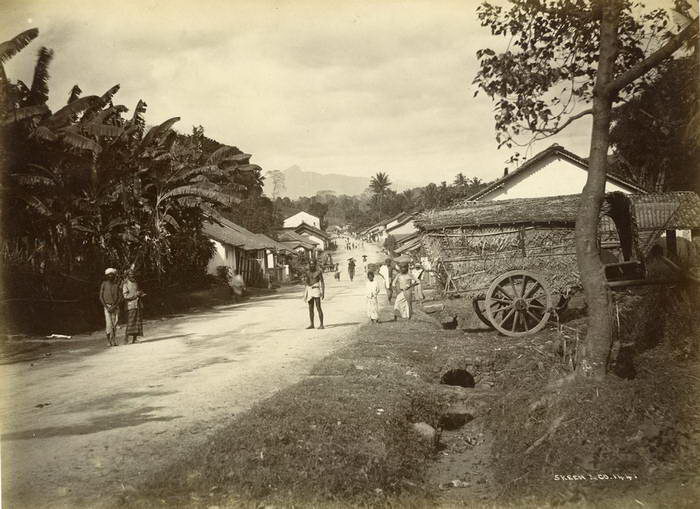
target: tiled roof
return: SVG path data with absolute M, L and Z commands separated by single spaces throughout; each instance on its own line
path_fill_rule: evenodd
M 299 234 L 299 230 L 303 230 L 305 229 L 313 234 L 322 238 L 326 240 L 330 240 L 329 239 L 328 235 L 323 231 L 315 227 L 304 222 L 301 223 L 293 229 Z
M 700 198 L 696 193 L 689 191 L 680 191 L 656 194 L 638 195 L 630 196 L 633 206 L 638 228 L 643 229 L 693 229 L 700 228 Z
M 413 214 L 409 214 L 404 217 L 400 219 L 398 223 L 387 230 L 389 232 L 404 225 L 408 223 L 415 218 Z
M 204 222 L 203 229 L 204 234 L 218 241 L 247 250 L 272 249 L 277 249 L 276 242 L 263 234 L 256 234 L 237 224 L 224 218 L 217 218 L 217 223 L 210 221 Z
M 280 241 L 291 241 L 298 242 L 304 244 L 307 248 L 311 249 L 315 249 L 318 244 L 311 239 L 298 233 L 292 229 L 283 229 L 277 231 L 277 236 Z
M 399 254 L 408 252 L 412 251 L 421 247 L 421 238 L 417 236 L 400 245 L 394 251 Z

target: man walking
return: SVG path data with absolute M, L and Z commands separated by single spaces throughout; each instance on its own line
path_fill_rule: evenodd
M 117 272 L 115 268 L 109 268 L 105 270 L 105 278 L 100 285 L 99 298 L 104 310 L 106 333 L 108 346 L 117 346 L 116 332 L 118 321 L 119 306 L 122 300 L 122 296 L 119 287 L 115 281 Z
M 317 265 L 315 261 L 311 261 L 308 270 L 305 275 L 305 283 L 306 285 L 304 299 L 308 304 L 310 324 L 306 329 L 314 329 L 314 305 L 318 313 L 320 325 L 318 329 L 324 329 L 324 318 L 321 303 L 325 296 L 325 285 L 322 270 L 318 269 Z
M 355 262 L 354 258 L 350 258 L 348 261 L 348 273 L 350 281 L 352 282 L 354 277 L 355 271 Z

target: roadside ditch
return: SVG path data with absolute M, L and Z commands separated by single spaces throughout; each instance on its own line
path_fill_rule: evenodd
M 636 379 L 612 378 L 604 383 L 572 380 L 565 339 L 553 326 L 526 338 L 507 338 L 488 331 L 445 330 L 436 319 L 422 313 L 412 322 L 391 322 L 360 327 L 352 344 L 318 362 L 304 381 L 269 398 L 212 433 L 205 448 L 186 452 L 166 470 L 146 480 L 134 493 L 123 496 L 118 505 L 132 507 L 352 507 L 514 507 L 553 504 L 581 507 L 604 507 L 610 501 L 634 508 L 635 501 L 668 500 L 672 491 L 677 508 L 695 499 L 697 485 L 683 475 L 698 458 L 696 382 L 691 373 L 697 364 L 697 340 L 680 340 L 694 331 L 671 329 L 688 316 L 673 316 L 658 341 L 666 345 L 640 352 Z M 606 482 L 573 482 L 557 480 L 555 474 L 608 475 Z M 635 300 L 630 309 L 640 312 L 660 305 L 655 299 L 643 306 Z M 646 333 L 642 330 L 624 340 L 641 344 Z M 579 318 L 571 327 L 581 327 L 585 320 Z

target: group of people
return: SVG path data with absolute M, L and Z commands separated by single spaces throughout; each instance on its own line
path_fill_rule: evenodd
M 379 323 L 379 304 L 378 297 L 384 287 L 388 302 L 391 303 L 394 297 L 393 318 L 395 321 L 399 317 L 406 319 L 411 319 L 413 315 L 413 301 L 417 299 L 422 301 L 424 297 L 420 279 L 423 272 L 419 265 L 410 267 L 408 262 L 400 262 L 396 271 L 394 261 L 388 257 L 375 274 L 372 265 L 367 265 L 366 273 L 367 277 L 366 289 L 367 313 L 372 323 Z
M 146 294 L 139 289 L 134 269 L 126 270 L 125 279 L 120 283 L 118 279 L 117 269 L 109 268 L 105 270 L 104 279 L 101 284 L 99 292 L 99 298 L 104 310 L 108 346 L 118 346 L 117 331 L 117 326 L 119 322 L 119 313 L 122 303 L 126 304 L 127 318 L 124 336 L 124 344 L 135 343 L 138 337 L 143 335 L 142 309 L 141 300 Z
M 388 302 L 394 301 L 393 316 L 394 321 L 399 318 L 410 319 L 413 315 L 413 303 L 415 299 L 423 301 L 424 297 L 420 279 L 423 272 L 419 264 L 412 267 L 406 262 L 399 263 L 397 268 L 393 260 L 388 257 L 376 272 L 374 265 L 366 263 L 366 255 L 363 260 L 367 280 L 366 285 L 367 315 L 372 323 L 379 323 L 379 302 L 378 298 L 383 288 L 386 294 Z M 307 329 L 315 329 L 315 314 L 319 319 L 318 329 L 324 329 L 324 316 L 322 308 L 322 301 L 325 297 L 325 283 L 323 277 L 323 272 L 313 260 L 304 277 L 305 288 L 303 300 L 307 303 L 310 323 Z M 348 274 L 350 281 L 354 279 L 356 263 L 352 257 L 348 261 Z M 335 277 L 339 280 L 339 272 L 336 267 Z
M 348 250 L 360 248 L 364 247 L 364 242 L 362 241 L 355 241 L 348 238 L 345 239 L 345 244 L 346 250 Z

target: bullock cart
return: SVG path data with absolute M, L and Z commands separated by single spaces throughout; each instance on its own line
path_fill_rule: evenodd
M 553 316 L 565 306 L 571 295 L 582 287 L 575 254 L 575 222 L 579 200 L 579 195 L 492 201 L 464 201 L 448 208 L 423 212 L 415 222 L 423 232 L 423 248 L 431 259 L 445 294 L 458 294 L 469 299 L 478 317 L 487 325 L 508 336 L 524 336 L 541 330 Z M 644 284 L 647 278 L 645 262 L 655 242 L 664 236 L 669 242 L 678 229 L 689 231 L 700 227 L 700 199 L 692 192 L 632 196 L 617 192 L 607 194 L 603 203 L 597 242 L 609 287 L 616 288 Z

